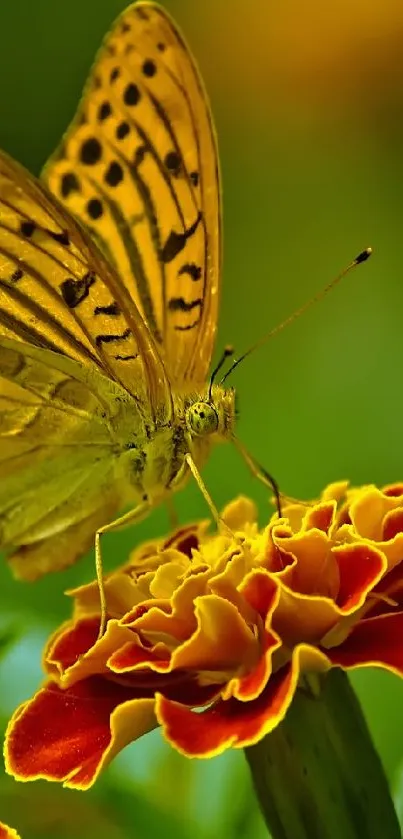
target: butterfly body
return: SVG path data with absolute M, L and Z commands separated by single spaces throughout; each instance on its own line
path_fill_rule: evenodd
M 30 399 L 19 402 L 19 422 L 13 411 L 13 423 L 3 428 L 10 412 L 2 411 L 3 433 L 0 437 L 0 451 L 13 451 L 10 474 L 6 474 L 4 458 L 0 491 L 0 546 L 13 551 L 10 560 L 16 574 L 32 579 L 52 568 L 70 564 L 93 543 L 94 519 L 99 527 L 105 526 L 112 516 L 126 506 L 152 508 L 173 492 L 183 487 L 191 475 L 184 457 L 190 454 L 198 469 L 202 468 L 214 444 L 232 437 L 235 419 L 234 391 L 213 386 L 210 401 L 201 402 L 199 392 L 174 394 L 170 422 L 152 421 L 125 390 L 99 373 L 51 351 L 0 338 L 0 374 L 4 377 L 3 385 L 12 383 L 15 399 L 23 382 L 25 398 L 29 387 Z M 35 458 L 32 443 L 43 435 L 46 428 L 46 447 L 39 447 Z M 203 424 L 208 410 L 216 419 L 215 427 Z M 196 405 L 197 434 L 192 427 L 192 415 Z M 52 398 L 49 402 L 37 401 L 38 394 Z M 79 540 L 65 538 L 72 535 L 79 530 Z M 70 410 L 70 425 L 66 424 L 66 409 Z
M 185 459 L 186 454 L 190 454 L 197 468 L 201 469 L 207 460 L 213 446 L 220 442 L 231 439 L 235 423 L 234 391 L 214 386 L 210 401 L 201 401 L 199 393 L 175 394 L 173 401 L 173 414 L 169 423 L 157 424 L 144 423 L 141 433 L 130 433 L 127 421 L 130 417 L 130 402 L 125 404 L 124 421 L 119 416 L 115 427 L 114 442 L 115 479 L 122 487 L 125 503 L 147 503 L 152 507 L 159 503 L 171 492 L 183 487 L 191 475 Z M 121 434 L 124 426 L 127 435 Z M 210 412 L 214 422 L 209 421 Z
M 91 547 L 93 537 L 128 506 L 141 516 L 185 483 L 192 472 L 201 487 L 199 472 L 216 442 L 234 437 L 234 392 L 208 383 L 217 324 L 221 273 L 221 194 L 215 132 L 207 99 L 196 65 L 175 24 L 163 9 L 151 2 L 132 4 L 117 20 L 97 56 L 76 115 L 39 182 L 5 154 L 0 153 L 0 546 L 9 550 L 15 574 L 29 579 L 73 562 Z

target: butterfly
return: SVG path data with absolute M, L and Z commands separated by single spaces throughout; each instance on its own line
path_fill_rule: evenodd
M 0 546 L 7 550 L 15 575 L 28 580 L 73 563 L 95 543 L 103 620 L 106 607 L 102 597 L 101 533 L 140 519 L 194 475 L 212 511 L 216 511 L 199 473 L 215 442 L 233 439 L 253 470 L 255 464 L 235 436 L 235 391 L 209 379 L 219 309 L 221 245 L 221 192 L 215 132 L 205 91 L 195 63 L 178 30 L 165 11 L 150 1 L 129 6 L 114 24 L 98 54 L 77 113 L 62 142 L 45 167 L 41 183 L 5 154 L 0 157 Z M 125 506 L 129 512 L 116 518 Z

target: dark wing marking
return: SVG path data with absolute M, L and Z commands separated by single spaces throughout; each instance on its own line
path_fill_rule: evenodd
M 28 343 L 62 353 L 87 365 L 94 365 L 136 397 L 146 417 L 168 421 L 171 415 L 170 389 L 156 345 L 140 314 L 113 269 L 83 228 L 76 223 L 44 186 L 4 153 L 0 153 L 0 336 L 16 338 Z M 112 320 L 102 309 L 109 306 L 113 300 L 119 313 Z M 118 352 L 113 340 L 108 342 L 108 335 L 121 335 Z M 123 342 L 125 356 L 131 356 L 131 363 L 121 364 Z
M 51 189 L 92 232 L 104 253 L 112 260 L 128 293 L 138 306 L 163 353 L 170 379 L 176 381 L 205 382 L 213 350 L 218 314 L 220 278 L 220 188 L 215 135 L 208 103 L 196 66 L 178 30 L 165 11 L 151 3 L 131 5 L 117 20 L 99 52 L 76 117 L 63 140 L 62 145 L 44 169 L 44 176 Z M 198 319 L 191 318 L 188 311 L 168 307 L 168 301 L 174 298 L 202 301 Z

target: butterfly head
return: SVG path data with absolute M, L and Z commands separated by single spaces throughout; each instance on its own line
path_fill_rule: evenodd
M 204 438 L 215 434 L 222 439 L 230 437 L 234 427 L 236 414 L 235 403 L 235 392 L 233 388 L 225 389 L 220 385 L 215 385 L 214 382 L 218 373 L 224 364 L 227 358 L 234 354 L 232 346 L 226 346 L 216 366 L 212 372 L 207 394 L 203 400 L 197 399 L 187 407 L 185 415 L 187 429 L 193 437 Z
M 198 400 L 194 402 L 187 407 L 185 415 L 186 425 L 191 435 L 197 437 L 204 437 L 216 434 L 222 438 L 228 438 L 233 430 L 235 422 L 235 391 L 232 389 L 226 389 L 217 385 L 213 387 L 206 400 Z

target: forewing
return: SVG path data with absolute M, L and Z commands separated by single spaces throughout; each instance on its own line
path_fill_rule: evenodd
M 137 399 L 145 417 L 169 419 L 171 412 L 170 389 L 155 342 L 115 271 L 86 232 L 39 182 L 4 153 L 0 153 L 0 336 L 11 337 L 64 354 L 89 366 L 96 366 L 118 382 Z
M 76 116 L 60 147 L 45 168 L 43 175 L 50 188 L 90 230 L 121 276 L 124 286 L 141 311 L 163 354 L 171 381 L 201 383 L 207 376 L 212 354 L 218 314 L 220 273 L 220 189 L 215 135 L 210 110 L 199 74 L 191 55 L 175 25 L 163 9 L 151 3 L 139 3 L 131 6 L 119 17 L 98 54 Z

